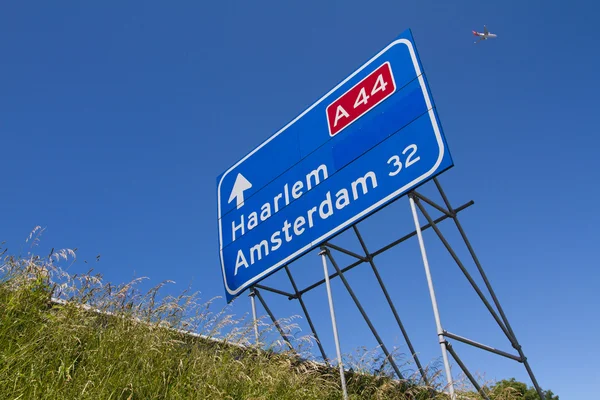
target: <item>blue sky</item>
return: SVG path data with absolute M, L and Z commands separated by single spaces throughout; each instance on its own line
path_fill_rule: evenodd
M 598 193 L 599 168 L 595 164 L 598 140 L 596 118 L 599 58 L 596 40 L 598 6 L 589 1 L 469 2 L 457 3 L 383 1 L 302 1 L 214 2 L 13 2 L 4 4 L 0 19 L 0 165 L 2 169 L 0 238 L 14 253 L 25 247 L 24 239 L 36 224 L 47 228 L 39 253 L 54 247 L 78 248 L 78 260 L 70 272 L 85 271 L 97 254 L 103 255 L 95 267 L 111 282 L 123 282 L 137 276 L 149 276 L 152 284 L 168 279 L 176 281 L 175 292 L 190 285 L 206 299 L 224 294 L 219 266 L 216 225 L 215 177 L 306 108 L 403 31 L 411 27 L 456 166 L 439 178 L 455 206 L 473 199 L 477 203 L 460 217 L 540 382 L 565 399 L 590 398 L 600 377 L 594 333 L 600 328 L 598 317 L 597 227 L 600 218 L 594 208 Z M 418 352 L 425 363 L 440 358 L 432 312 L 417 243 L 413 239 L 376 261 Z M 443 325 L 450 331 L 506 349 L 510 348 L 431 230 L 425 234 Z M 347 276 L 388 347 L 405 345 L 365 265 Z M 369 246 L 375 248 L 411 230 L 410 208 L 405 197 L 360 226 Z M 351 352 L 361 344 L 373 348 L 376 343 L 337 279 L 333 285 L 343 351 Z M 510 377 L 528 381 L 522 365 L 455 344 L 468 366 L 492 379 Z M 324 286 L 305 297 L 330 357 L 334 352 Z M 322 270 L 315 252 L 291 268 L 301 287 L 321 277 Z M 297 304 L 267 293 L 265 297 L 278 317 L 301 313 Z M 482 30 L 484 24 L 500 38 L 473 46 L 472 29 Z M 468 261 L 449 221 L 440 226 Z M 250 303 L 243 297 L 232 306 L 237 316 L 247 312 Z M 265 282 L 288 290 L 283 274 Z

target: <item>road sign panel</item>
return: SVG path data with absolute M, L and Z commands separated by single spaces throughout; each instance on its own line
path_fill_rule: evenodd
M 406 31 L 291 122 L 218 177 L 217 182 L 219 245 L 222 272 L 228 301 L 253 284 L 419 185 L 453 165 L 410 32 Z

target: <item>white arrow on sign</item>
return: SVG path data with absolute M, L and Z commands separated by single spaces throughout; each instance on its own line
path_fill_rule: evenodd
M 237 199 L 236 204 L 238 210 L 244 202 L 244 191 L 252 187 L 252 184 L 239 172 L 234 183 L 232 191 L 228 201 L 228 203 L 232 203 L 233 199 Z

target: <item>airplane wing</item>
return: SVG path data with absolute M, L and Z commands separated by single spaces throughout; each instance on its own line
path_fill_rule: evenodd
M 484 33 L 487 35 L 489 32 L 486 26 L 484 24 Z

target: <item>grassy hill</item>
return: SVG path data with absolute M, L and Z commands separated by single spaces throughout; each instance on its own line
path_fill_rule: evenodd
M 32 256 L 22 257 L 4 256 L 0 265 L 0 399 L 127 399 L 341 399 L 338 370 L 299 357 L 295 354 L 279 350 L 277 342 L 260 350 L 249 345 L 252 326 L 236 324 L 226 312 L 210 313 L 210 303 L 197 303 L 196 297 L 185 293 L 177 297 L 158 297 L 160 285 L 144 294 L 135 290 L 135 282 L 113 287 L 94 275 L 69 276 L 54 265 L 57 260 L 65 260 L 74 255 L 70 250 L 63 250 L 44 257 Z M 411 399 L 448 398 L 437 391 L 414 382 L 399 383 L 386 376 L 373 376 L 367 367 L 356 366 L 356 372 L 346 374 L 350 399 Z M 523 398 L 509 386 L 492 395 L 496 400 Z M 479 399 L 478 395 L 464 391 L 461 398 Z M 173 328 L 191 330 L 202 334 L 191 335 Z M 57 302 L 57 297 L 68 301 Z

